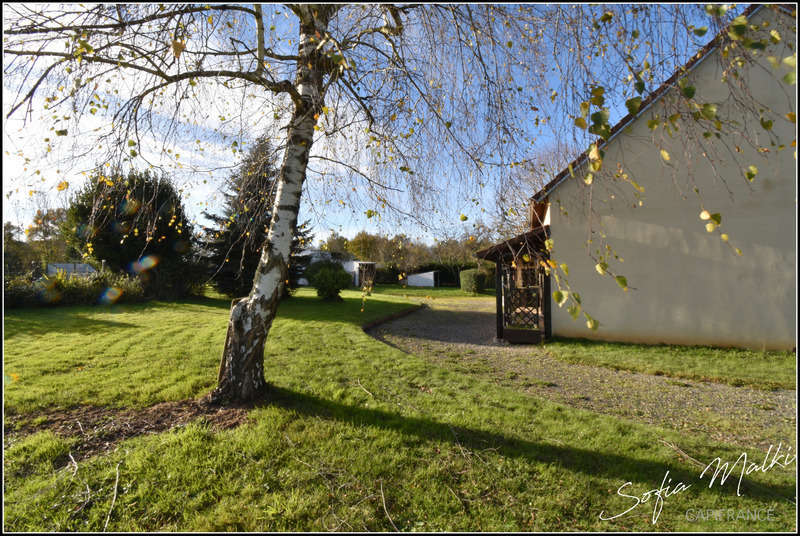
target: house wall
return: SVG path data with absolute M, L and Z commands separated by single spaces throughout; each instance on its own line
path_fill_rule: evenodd
M 782 43 L 761 53 L 759 62 L 746 73 L 755 98 L 774 112 L 772 132 L 765 132 L 757 120 L 744 125 L 757 146 L 766 146 L 771 151 L 765 159 L 743 138 L 730 137 L 690 140 L 685 134 L 698 125 L 689 117 L 670 138 L 662 126 L 651 132 L 646 121 L 659 114 L 662 118 L 686 107 L 673 91 L 657 101 L 607 145 L 602 174 L 596 174 L 591 186 L 584 184 L 585 168 L 577 171 L 550 194 L 551 237 L 554 243 L 551 259 L 569 266 L 569 287 L 581 295 L 583 308 L 600 322 L 597 332 L 587 329 L 584 317 L 574 321 L 564 308 L 552 304 L 552 330 L 554 335 L 634 342 L 715 345 L 788 350 L 796 346 L 796 235 L 797 191 L 795 148 L 788 145 L 795 139 L 795 125 L 782 117 L 789 111 L 796 113 L 795 87 L 779 81 L 788 69 L 773 69 L 765 58 L 771 54 L 780 59 L 791 54 Z M 718 116 L 743 122 L 745 115 L 733 105 L 727 85 L 720 83 L 721 71 L 716 50 L 690 72 L 689 78 L 702 102 L 718 102 Z M 609 258 L 609 270 L 626 277 L 630 290 L 624 293 L 613 278 L 599 275 L 589 254 L 608 244 L 621 259 Z M 795 33 L 780 25 L 792 19 L 762 8 L 749 19 L 755 25 L 769 19 L 783 37 L 796 43 Z M 722 215 L 722 227 L 709 234 L 698 215 L 704 209 Z M 613 177 L 618 165 L 645 190 L 638 199 L 631 184 Z M 759 171 L 752 183 L 747 181 L 742 170 L 752 163 Z M 671 155 L 665 164 L 652 140 L 653 136 Z M 729 244 L 720 239 L 720 231 L 729 234 Z M 589 226 L 606 234 L 589 234 Z M 787 149 L 776 150 L 782 142 Z M 732 248 L 741 248 L 741 257 Z M 703 200 L 693 191 L 697 187 Z

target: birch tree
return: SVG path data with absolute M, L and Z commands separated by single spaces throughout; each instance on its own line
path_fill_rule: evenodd
M 287 260 L 304 190 L 362 212 L 368 218 L 383 218 L 392 213 L 425 223 L 448 206 L 479 205 L 488 183 L 503 185 L 516 167 L 531 163 L 530 152 L 541 139 L 569 133 L 581 146 L 607 134 L 612 117 L 601 99 L 647 91 L 645 86 L 686 59 L 699 46 L 696 19 L 706 18 L 712 34 L 731 19 L 733 15 L 678 5 L 615 6 L 479 5 L 209 5 L 155 4 L 46 7 L 20 4 L 4 6 L 4 69 L 19 90 L 6 115 L 22 114 L 33 121 L 43 117 L 53 123 L 47 147 L 63 138 L 73 142 L 91 136 L 91 152 L 106 151 L 108 161 L 117 165 L 156 164 L 159 158 L 179 158 L 166 144 L 205 127 L 223 135 L 232 117 L 208 117 L 218 99 L 240 99 L 238 121 L 243 131 L 253 130 L 252 119 L 270 121 L 282 156 L 270 226 L 250 293 L 233 303 L 213 401 L 252 400 L 265 387 L 263 350 L 287 276 Z M 598 108 L 590 129 L 573 119 L 590 117 L 588 105 Z M 242 145 L 234 138 L 230 147 L 235 153 Z M 98 128 L 79 131 L 85 123 Z

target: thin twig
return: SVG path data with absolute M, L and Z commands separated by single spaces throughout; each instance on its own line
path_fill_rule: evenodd
M 468 507 L 464 500 L 456 494 L 454 490 L 449 486 L 446 485 L 447 488 L 456 499 L 465 511 L 467 511 Z
M 70 452 L 69 451 L 68 455 L 74 467 L 73 475 L 74 477 L 77 473 L 78 469 L 78 465 L 77 463 Z
M 388 512 L 385 501 L 382 484 L 382 479 L 380 482 L 380 489 L 384 512 L 385 512 L 392 526 L 396 532 L 399 532 L 399 530 L 393 522 Z
M 81 431 L 82 435 L 86 435 L 80 422 L 81 421 L 76 420 L 77 423 Z
M 369 395 L 374 398 L 374 395 L 369 391 L 365 388 L 363 386 L 360 382 L 360 381 L 357 377 L 356 381 L 359 387 L 363 390 Z
M 113 510 L 117 496 L 119 476 L 119 466 L 122 462 L 119 462 L 116 467 L 116 476 L 114 488 L 114 494 L 112 500 L 111 506 L 108 513 L 104 526 L 103 532 L 105 532 L 110 519 L 111 514 Z
M 455 442 L 459 449 L 460 449 L 462 456 L 466 459 L 467 459 L 471 467 L 471 459 L 467 454 L 458 439 L 458 437 L 455 431 L 452 426 L 448 424 L 448 426 L 450 430 L 454 437 Z
M 316 470 L 316 468 L 310 464 L 297 457 L 294 457 L 294 459 L 305 465 L 310 468 Z
M 89 503 L 91 499 L 91 492 L 88 486 L 88 484 L 84 484 L 86 485 L 86 499 L 82 505 L 78 508 L 70 513 L 68 517 L 70 517 L 70 518 L 74 516 L 85 508 Z
M 677 445 L 673 444 L 661 439 L 660 442 L 666 446 L 672 449 L 685 459 L 689 460 L 699 467 L 704 468 L 706 467 L 706 465 L 692 457 L 680 449 Z

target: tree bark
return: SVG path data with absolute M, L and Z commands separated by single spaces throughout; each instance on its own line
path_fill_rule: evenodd
M 211 401 L 218 403 L 245 402 L 258 397 L 266 385 L 263 369 L 264 348 L 288 274 L 288 263 L 293 235 L 297 221 L 301 195 L 316 122 L 315 115 L 321 113 L 323 101 L 324 60 L 315 50 L 314 35 L 324 34 L 329 20 L 335 11 L 335 6 L 319 6 L 303 5 L 292 8 L 301 17 L 299 55 L 295 87 L 301 98 L 294 98 L 294 110 L 288 131 L 288 142 L 279 176 L 268 235 L 262 250 L 260 260 L 249 296 L 233 301 L 226 339 L 221 360 L 217 387 L 211 394 Z

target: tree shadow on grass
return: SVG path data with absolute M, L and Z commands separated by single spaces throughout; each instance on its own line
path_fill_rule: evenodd
M 229 309 L 231 300 L 202 297 L 193 297 L 169 302 L 155 300 L 137 303 L 58 306 L 14 309 L 4 313 L 4 338 L 9 338 L 19 334 L 78 333 L 107 328 L 141 328 L 136 323 L 100 318 L 96 315 L 146 314 L 172 306 L 179 306 L 188 311 L 195 309 L 200 313 L 209 307 Z
M 4 315 L 3 323 L 4 331 L 4 339 L 9 339 L 17 335 L 41 335 L 57 333 L 96 333 L 100 330 L 107 329 L 130 328 L 138 328 L 137 324 L 113 320 L 104 320 L 82 314 L 86 312 L 85 307 L 78 311 L 59 308 L 58 312 L 62 313 L 57 316 L 53 314 L 52 310 L 44 310 L 39 314 L 11 315 Z
M 283 319 L 305 321 L 336 322 L 361 326 L 415 306 L 415 304 L 381 299 L 380 297 L 370 296 L 364 304 L 360 297 L 343 296 L 341 301 L 325 300 L 316 296 L 294 296 L 280 302 L 277 312 L 276 319 Z
M 303 415 L 341 422 L 353 426 L 370 426 L 393 431 L 427 440 L 451 442 L 472 450 L 496 449 L 502 456 L 525 459 L 530 462 L 558 465 L 566 470 L 619 481 L 620 485 L 629 481 L 646 486 L 645 490 L 658 488 L 668 470 L 672 482 L 672 489 L 680 482 L 693 485 L 716 495 L 735 495 L 741 465 L 737 465 L 729 479 L 720 487 L 718 478 L 709 490 L 709 472 L 701 481 L 699 477 L 702 469 L 694 466 L 690 469 L 674 462 L 659 462 L 618 454 L 603 452 L 572 446 L 561 446 L 514 438 L 495 433 L 452 425 L 426 418 L 404 416 L 386 411 L 346 405 L 307 394 L 270 385 L 260 405 L 273 405 L 292 410 Z M 788 500 L 795 496 L 794 484 L 760 484 L 744 478 L 741 489 L 747 496 L 768 502 L 778 499 Z M 729 460 L 731 464 L 736 460 L 735 456 Z
M 413 304 L 381 299 L 374 296 L 368 297 L 365 305 L 360 297 L 343 296 L 341 300 L 326 300 L 314 295 L 294 295 L 280 301 L 276 318 L 294 320 L 352 323 L 359 326 L 412 306 Z M 180 300 L 172 303 L 180 304 L 185 308 L 195 305 L 230 310 L 232 300 L 227 298 L 201 296 Z M 162 305 L 168 302 L 155 302 Z M 360 311 L 363 304 L 364 312 Z

